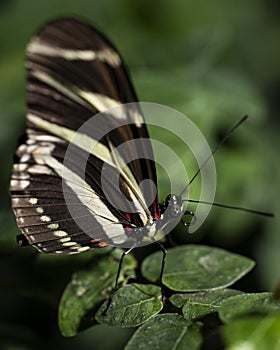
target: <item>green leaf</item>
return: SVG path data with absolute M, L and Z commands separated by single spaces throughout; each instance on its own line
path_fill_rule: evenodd
M 181 308 L 182 307 L 183 316 L 188 320 L 196 320 L 208 314 L 219 311 L 217 310 L 223 302 L 229 298 L 238 294 L 241 294 L 242 292 L 236 290 L 228 289 L 221 289 L 208 292 L 202 292 L 182 294 L 175 294 L 171 296 L 170 300 L 174 306 Z
M 271 313 L 280 313 L 280 302 L 272 299 L 272 293 L 266 292 L 264 293 L 257 293 L 245 294 L 239 295 L 232 297 L 224 302 L 221 306 L 219 310 L 219 314 L 220 318 L 224 323 L 228 323 L 233 319 L 243 316 L 256 315 L 265 315 Z
M 94 316 L 100 305 L 109 295 L 114 285 L 117 272 L 122 251 L 115 249 L 111 254 L 103 256 L 97 256 L 96 259 L 94 268 L 84 271 L 80 271 L 73 274 L 71 282 L 67 286 L 60 301 L 58 317 L 59 326 L 62 334 L 65 336 L 73 336 L 77 334 L 79 330 L 87 328 L 96 323 Z M 134 270 L 137 264 L 131 255 L 125 257 L 122 267 L 119 281 L 122 282 L 134 276 Z
M 112 304 L 106 314 L 105 313 L 108 304 L 106 300 L 96 314 L 96 320 L 101 323 L 114 327 L 135 327 L 140 325 L 156 314 L 160 312 L 163 306 L 161 300 L 161 289 L 158 287 L 153 285 L 129 284 L 119 289 L 113 296 Z
M 202 337 L 199 331 L 200 329 L 200 325 L 187 321 L 181 316 L 177 314 L 161 314 L 155 316 L 149 320 L 136 331 L 126 346 L 125 350 L 168 350 L 194 350 L 199 349 L 202 342 Z
M 224 288 L 231 285 L 253 268 L 254 262 L 248 258 L 228 252 L 222 249 L 199 245 L 187 245 L 174 248 L 168 250 L 163 278 L 163 284 L 174 291 L 185 292 L 190 292 L 212 290 Z M 161 252 L 156 252 L 145 259 L 142 265 L 142 273 L 144 277 L 153 282 L 158 280 L 160 272 L 162 257 Z
M 268 350 L 278 350 L 280 345 L 279 337 L 280 331 L 280 315 L 273 315 L 275 316 L 264 317 L 248 317 L 231 321 L 228 325 L 222 327 L 222 331 L 225 342 L 228 350 L 235 350 L 246 349 L 255 350 L 259 349 Z

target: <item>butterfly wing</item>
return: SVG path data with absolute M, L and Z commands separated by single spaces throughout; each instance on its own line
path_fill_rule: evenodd
M 160 217 L 156 193 L 151 204 L 145 199 L 155 189 L 148 183 L 144 190 L 139 186 L 143 180 L 149 179 L 156 185 L 157 181 L 152 149 L 143 116 L 137 104 L 130 105 L 121 115 L 116 111 L 120 105 L 138 101 L 121 57 L 112 44 L 99 32 L 91 26 L 74 19 L 61 19 L 45 25 L 31 40 L 27 47 L 27 128 L 25 136 L 18 148 L 11 181 L 12 203 L 18 225 L 28 242 L 41 251 L 49 253 L 64 254 L 76 253 L 110 244 L 122 244 L 129 233 L 131 227 L 140 227 Z M 111 152 L 117 147 L 132 140 L 138 140 L 137 146 L 131 141 L 125 151 Z M 127 200 L 127 211 L 122 208 L 120 191 Z M 105 116 L 105 122 L 100 122 L 98 113 L 107 111 L 112 108 Z M 109 200 L 103 189 L 105 183 L 110 193 Z M 120 178 L 117 187 L 111 179 Z

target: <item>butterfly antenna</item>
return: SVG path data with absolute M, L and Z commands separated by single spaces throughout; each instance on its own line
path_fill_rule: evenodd
M 202 204 L 204 204 L 219 207 L 241 211 L 250 213 L 264 216 L 269 217 L 274 217 L 274 214 L 272 213 L 265 212 L 252 209 L 244 208 L 235 206 L 220 204 L 222 203 L 215 203 L 204 201 L 187 199 L 181 201 L 186 202 Z
M 246 115 L 230 129 L 224 137 L 216 146 L 212 151 L 211 153 L 205 160 L 193 176 L 189 182 L 182 191 L 179 196 L 182 196 L 183 194 L 189 187 L 200 173 L 202 170 L 217 151 L 227 140 L 233 133 L 248 117 L 247 115 Z

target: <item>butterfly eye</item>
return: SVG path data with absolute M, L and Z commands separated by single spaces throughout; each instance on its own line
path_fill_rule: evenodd
M 165 204 L 167 206 L 168 206 L 171 199 L 171 194 L 170 194 L 166 197 Z

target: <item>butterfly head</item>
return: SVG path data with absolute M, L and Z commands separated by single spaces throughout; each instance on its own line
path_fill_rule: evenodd
M 181 215 L 182 215 L 183 209 L 183 202 L 180 196 L 179 196 L 175 194 L 169 194 L 166 198 L 164 206 L 166 211 L 170 217 L 170 219 L 175 218 Z

